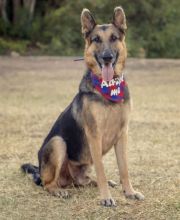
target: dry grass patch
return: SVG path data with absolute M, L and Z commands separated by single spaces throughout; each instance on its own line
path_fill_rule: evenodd
M 130 125 L 129 146 L 129 167 L 134 187 L 144 193 L 146 197 L 145 202 L 131 201 L 124 198 L 119 185 L 111 191 L 118 204 L 117 208 L 104 208 L 98 205 L 98 189 L 89 187 L 85 188 L 71 188 L 72 197 L 68 200 L 59 199 L 48 195 L 42 188 L 35 186 L 31 180 L 21 172 L 19 168 L 22 163 L 27 162 L 37 163 L 37 152 L 44 138 L 58 115 L 70 102 L 78 89 L 78 85 L 83 73 L 84 66 L 82 62 L 73 62 L 71 58 L 56 58 L 42 57 L 16 58 L 0 57 L 0 64 L 1 68 L 0 77 L 0 171 L 0 219 L 4 220 L 11 219 L 39 219 L 109 219 L 167 219 L 171 220 L 180 219 L 180 112 L 180 73 L 180 60 L 140 60 L 132 59 L 128 60 L 126 72 L 134 103 L 134 108 Z M 108 178 L 118 182 L 118 172 L 113 149 L 105 158 L 106 173 Z

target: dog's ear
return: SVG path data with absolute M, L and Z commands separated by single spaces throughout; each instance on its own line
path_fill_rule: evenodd
M 83 9 L 81 15 L 81 20 L 82 32 L 85 37 L 89 37 L 88 36 L 94 28 L 96 25 L 96 23 L 92 15 L 88 9 Z
M 119 6 L 120 7 L 117 7 L 114 9 L 113 22 L 112 22 L 118 29 L 123 30 L 123 31 L 127 29 L 126 20 L 125 14 L 123 8 Z

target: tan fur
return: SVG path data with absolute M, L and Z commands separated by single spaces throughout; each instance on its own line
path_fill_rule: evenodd
M 47 143 L 44 149 L 44 155 L 43 160 L 41 164 L 41 171 L 40 173 L 42 182 L 45 189 L 52 193 L 57 190 L 59 186 L 58 185 L 61 167 L 62 167 L 64 160 L 66 156 L 66 145 L 62 138 L 57 136 L 55 136 Z
M 85 127 L 86 133 L 88 137 L 89 145 L 93 162 L 95 166 L 97 177 L 98 184 L 103 205 L 108 203 L 115 204 L 109 192 L 106 179 L 102 162 L 102 156 L 114 145 L 122 184 L 123 190 L 126 196 L 139 199 L 143 199 L 143 195 L 141 193 L 134 191 L 130 182 L 129 179 L 127 163 L 127 156 L 126 151 L 128 131 L 128 125 L 131 102 L 129 99 L 129 102 L 123 103 L 116 106 L 109 106 L 105 107 L 99 103 L 91 103 L 91 109 L 84 108 Z M 116 75 L 120 75 L 124 67 L 127 54 L 125 40 L 125 36 L 120 35 L 120 39 L 114 43 L 110 42 L 110 35 L 118 35 L 118 29 L 124 30 L 127 28 L 125 15 L 123 10 L 120 6 L 114 9 L 114 18 L 113 22 L 115 26 L 111 25 L 106 25 L 106 32 L 101 27 L 101 25 L 97 25 L 94 29 L 91 34 L 91 39 L 94 36 L 98 36 L 101 40 L 102 44 L 91 43 L 90 38 L 85 39 L 86 44 L 85 49 L 85 60 L 87 65 L 93 72 L 99 76 L 101 76 L 101 70 L 93 55 L 95 53 L 98 51 L 104 50 L 107 48 L 115 49 L 120 51 L 118 59 L 116 65 L 114 69 Z M 88 120 L 90 114 L 94 120 L 94 127 L 92 127 L 91 121 Z
M 97 183 L 100 191 L 101 203 L 106 206 L 113 206 L 115 203 L 108 188 L 108 182 L 106 179 L 104 168 L 102 160 L 102 156 L 105 154 L 114 146 L 123 190 L 126 197 L 139 199 L 143 199 L 143 195 L 140 193 L 134 190 L 129 179 L 128 171 L 127 158 L 128 125 L 131 106 L 131 100 L 128 99 L 121 103 L 113 105 L 102 102 L 94 101 L 85 96 L 83 100 L 81 113 L 79 113 L 77 106 L 73 104 L 73 115 L 83 128 L 87 139 L 87 144 L 85 142 L 81 153 L 82 155 L 78 162 L 70 161 L 67 156 L 66 144 L 62 138 L 58 137 L 53 137 L 46 145 L 44 149 L 42 165 L 41 166 L 41 177 L 44 188 L 53 194 L 61 195 L 61 189 L 73 183 L 75 185 L 87 185 L 93 182 L 89 176 L 90 165 L 94 164 L 97 177 Z M 117 50 L 119 54 L 115 67 L 114 66 L 115 75 L 121 75 L 124 67 L 127 54 L 125 40 L 125 36 L 118 29 L 126 29 L 126 21 L 124 12 L 121 7 L 115 8 L 113 24 L 106 25 L 106 30 L 102 30 L 102 25 L 95 25 L 95 21 L 88 9 L 84 9 L 81 16 L 82 30 L 84 35 L 91 33 L 90 36 L 85 38 L 85 50 L 84 55 L 87 67 L 100 77 L 102 71 L 94 56 L 95 52 L 109 48 Z M 89 37 L 98 36 L 102 39 L 103 45 L 92 43 Z M 116 42 L 111 42 L 110 39 L 112 34 L 119 37 Z
M 101 76 L 101 70 L 94 57 L 94 52 L 101 50 L 101 45 L 91 44 L 89 38 L 88 38 L 86 39 L 85 40 L 85 48 L 84 55 L 87 66 L 91 69 L 93 73 L 98 74 L 96 75 Z M 123 35 L 121 41 L 117 41 L 116 43 L 112 44 L 111 45 L 112 49 L 115 48 L 119 51 L 121 51 L 116 65 L 114 71 L 115 69 L 115 74 L 118 75 L 121 73 L 125 65 L 125 60 L 127 56 L 127 53 L 125 41 L 125 37 Z M 102 25 L 97 25 L 94 29 L 91 35 L 91 36 L 95 36 L 98 34 L 101 38 L 106 44 L 107 48 L 109 47 L 109 39 L 112 34 L 114 34 L 118 35 L 118 32 L 116 28 L 111 24 L 110 23 L 108 28 L 107 31 L 100 30 Z
M 84 124 L 90 148 L 92 159 L 94 163 L 97 176 L 98 185 L 100 190 L 101 199 L 110 199 L 111 197 L 110 193 L 108 189 L 107 180 L 106 180 L 103 166 L 102 161 L 102 156 L 110 150 L 114 145 L 116 146 L 115 150 L 121 178 L 122 179 L 123 189 L 126 190 L 129 194 L 133 193 L 131 185 L 128 179 L 128 176 L 126 152 L 127 139 L 123 139 L 124 142 L 119 145 L 119 141 L 123 138 L 126 133 L 128 129 L 128 123 L 131 106 L 130 101 L 125 104 L 122 103 L 118 105 L 108 106 L 106 108 L 100 103 L 91 103 L 91 109 L 84 107 L 83 112 Z M 89 114 L 92 114 L 95 120 L 93 124 L 94 127 L 90 126 L 91 121 L 88 121 Z M 85 103 L 89 101 L 84 99 L 84 106 L 89 106 Z M 96 130 L 96 133 L 92 132 Z

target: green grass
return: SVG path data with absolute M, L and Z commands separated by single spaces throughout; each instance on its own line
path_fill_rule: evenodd
M 51 219 L 115 219 L 139 220 L 162 219 L 173 220 L 180 219 L 180 175 L 179 171 L 180 163 L 180 113 L 179 109 L 180 103 L 180 60 L 146 60 L 130 59 L 127 63 L 126 75 L 133 99 L 134 107 L 131 117 L 129 132 L 129 168 L 134 188 L 141 191 L 146 197 L 144 202 L 126 200 L 122 193 L 120 183 L 115 189 L 110 189 L 117 202 L 117 208 L 104 208 L 99 205 L 99 196 L 98 189 L 91 187 L 70 189 L 72 196 L 69 200 L 60 199 L 51 196 L 41 188 L 36 186 L 31 179 L 23 174 L 20 169 L 20 165 L 25 162 L 31 162 L 37 165 L 37 152 L 44 138 L 61 111 L 69 104 L 78 89 L 78 85 L 84 70 L 84 64 L 80 62 L 73 62 L 71 58 L 54 58 L 42 57 L 16 58 L 0 57 L 0 64 L 1 68 L 0 77 L 0 200 L 0 220 L 36 219 L 40 220 Z M 107 178 L 118 182 L 119 176 L 114 153 L 112 149 L 105 157 L 104 164 Z
M 30 41 L 25 41 L 25 40 L 23 41 L 13 40 L 0 38 L 0 54 L 10 54 L 11 51 L 13 51 L 17 52 L 21 54 L 25 54 L 25 52 L 27 49 L 29 42 Z

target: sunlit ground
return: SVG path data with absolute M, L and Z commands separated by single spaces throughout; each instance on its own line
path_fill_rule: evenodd
M 163 219 L 175 220 L 180 218 L 180 60 L 147 60 L 129 59 L 124 72 L 130 88 L 134 104 L 129 131 L 129 169 L 134 188 L 142 192 L 146 196 L 145 201 L 141 202 L 128 200 L 122 194 L 115 157 L 113 150 L 108 153 L 104 162 L 107 178 L 118 182 L 118 187 L 110 189 L 117 202 L 117 208 L 104 208 L 99 205 L 99 194 L 97 188 L 90 187 L 78 189 L 74 187 L 70 190 L 72 197 L 67 200 L 50 196 L 41 188 L 35 185 L 32 180 L 21 172 L 20 165 L 25 162 L 31 162 L 37 165 L 37 152 L 45 136 L 60 113 L 70 102 L 78 90 L 78 85 L 83 74 L 85 67 L 83 62 L 74 62 L 72 58 L 54 58 L 42 57 L 16 58 L 0 57 L 0 64 L 0 220 L 15 219 L 36 219 L 40 220 L 51 219 L 125 219 L 129 220 L 134 219 L 140 220 Z

